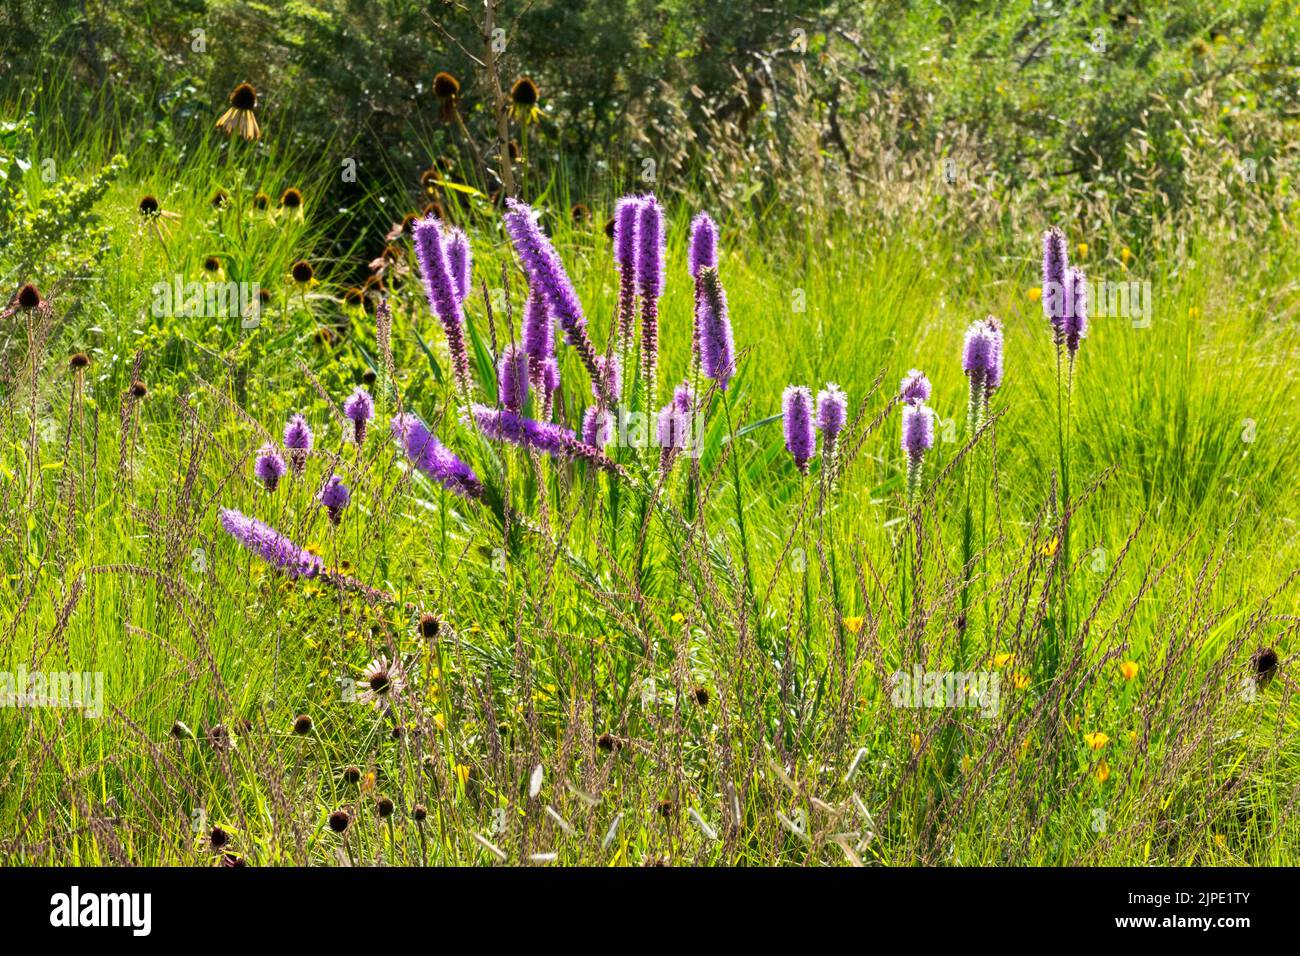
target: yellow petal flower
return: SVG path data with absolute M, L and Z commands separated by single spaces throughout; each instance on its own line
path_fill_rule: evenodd
M 865 619 L 861 616 L 853 616 L 851 617 L 844 617 L 843 622 L 845 627 L 850 633 L 855 635 L 860 632 Z
M 1036 302 L 1041 300 L 1042 292 L 1041 287 L 1032 287 L 1027 290 L 1027 295 L 1030 300 Z
M 672 614 L 671 619 L 675 624 L 682 624 L 685 619 L 684 615 L 679 612 Z
M 1015 671 L 1012 676 L 1012 680 L 1013 688 L 1017 690 L 1023 690 L 1029 685 L 1030 679 L 1028 675 L 1019 671 Z
M 1084 735 L 1084 739 L 1088 747 L 1093 750 L 1098 750 L 1105 746 L 1110 740 L 1109 736 L 1103 732 L 1091 732 Z
M 1008 652 L 993 655 L 993 666 L 999 669 L 1003 668 L 1014 660 L 1014 653 Z
M 462 786 L 467 784 L 470 777 L 471 771 L 469 766 L 462 764 L 455 764 L 455 774 Z
M 1099 783 L 1104 783 L 1109 779 L 1111 771 L 1107 761 L 1101 760 L 1096 769 L 1095 774 L 1096 778 Z
M 1076 248 L 1077 254 L 1079 258 L 1086 258 L 1088 251 L 1088 244 L 1082 242 L 1077 244 Z
M 1125 681 L 1130 681 L 1134 679 L 1139 671 L 1139 666 L 1136 661 L 1128 660 L 1120 663 L 1120 671 L 1122 676 Z

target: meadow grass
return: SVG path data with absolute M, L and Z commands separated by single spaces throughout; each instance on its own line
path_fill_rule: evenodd
M 156 165 L 142 148 L 97 204 L 107 248 L 95 267 L 51 293 L 48 323 L 16 310 L 5 318 L 0 609 L 4 670 L 103 672 L 104 715 L 92 720 L 66 708 L 5 709 L 0 720 L 0 859 L 8 864 L 415 863 L 712 864 L 1294 864 L 1300 753 L 1288 666 L 1296 636 L 1295 334 L 1293 241 L 1238 244 L 1202 223 L 1122 264 L 1122 238 L 1069 230 L 1093 276 L 1151 281 L 1151 322 L 1097 317 L 1077 359 L 1071 404 L 1071 566 L 1064 568 L 1053 490 L 1058 477 L 1056 354 L 1038 301 L 1038 228 L 975 239 L 917 218 L 722 221 L 720 266 L 741 359 L 726 405 L 712 393 L 698 471 L 684 458 L 662 485 L 633 449 L 616 449 L 626 480 L 489 442 L 460 418 L 444 338 L 413 273 L 392 289 L 391 380 L 372 314 L 339 306 L 358 248 L 315 259 L 349 216 L 375 216 L 375 206 L 324 213 L 299 163 L 235 157 L 209 142 L 179 165 Z M 466 302 L 477 389 L 495 404 L 494 355 L 519 333 L 525 286 L 493 209 L 458 210 L 472 237 L 476 288 Z M 851 406 L 833 481 L 819 457 L 804 478 L 781 445 L 780 394 L 787 383 L 843 386 Z M 618 279 L 600 222 L 575 226 L 555 194 L 540 204 L 603 349 L 611 325 Z M 153 316 L 153 283 L 201 278 L 203 258 L 216 255 L 228 276 L 257 282 L 272 295 L 255 330 L 229 317 Z M 387 430 L 397 408 L 416 412 L 486 483 L 484 501 L 461 500 L 409 469 Z M 688 375 L 693 291 L 684 261 L 689 208 L 670 210 L 659 394 Z M 996 672 L 1001 687 L 998 712 L 893 705 L 890 674 L 913 667 Z M 989 313 L 1006 327 L 1006 381 L 977 440 L 967 430 L 962 330 Z M 318 553 L 337 578 L 288 579 L 238 548 L 216 521 L 223 506 L 262 519 Z M 933 381 L 937 436 L 915 510 L 906 507 L 896 389 L 914 366 Z M 252 478 L 252 456 L 301 410 L 317 432 L 307 476 L 267 493 Z M 352 699 L 367 664 L 400 659 L 408 684 L 388 712 Z M 347 442 L 339 405 L 368 369 L 379 410 L 363 447 Z M 591 388 L 573 350 L 562 344 L 559 419 L 577 428 Z M 313 496 L 332 470 L 352 485 L 353 502 L 332 528 Z M 306 220 L 249 209 L 255 189 L 276 197 L 290 184 L 306 191 Z M 973 562 L 961 567 L 966 481 L 984 488 Z M 1271 683 L 1254 678 L 1252 654 L 1273 646 L 1283 661 Z M 142 224 L 136 205 L 148 193 L 179 218 Z M 295 259 L 313 261 L 318 280 L 300 290 L 286 276 Z M 1053 578 L 1068 580 L 1068 632 L 1053 607 Z M 1060 664 L 1047 676 L 1033 666 L 1051 634 Z M 81 349 L 92 358 L 78 392 L 66 356 Z M 36 204 L 50 188 L 31 172 L 24 182 Z M 218 187 L 234 198 L 224 214 L 209 203 Z M 327 823 L 340 808 L 350 815 L 343 835 Z M 86 173 L 108 159 L 82 148 Z

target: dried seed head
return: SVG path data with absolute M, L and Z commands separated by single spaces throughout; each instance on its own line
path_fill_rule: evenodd
M 359 768 L 355 766 L 348 766 L 343 772 L 343 778 L 346 783 L 354 785 L 360 782 L 361 776 L 361 772 Z
M 657 804 L 656 808 L 661 817 L 668 819 L 673 815 L 674 809 L 674 805 L 671 799 L 663 798 Z
M 151 217 L 159 214 L 161 208 L 158 199 L 152 195 L 147 194 L 138 201 L 138 210 L 141 215 L 145 217 Z
M 41 305 L 43 300 L 39 291 L 35 285 L 31 283 L 27 283 L 22 286 L 19 291 L 17 297 L 17 303 L 19 307 L 24 310 L 31 310 L 35 309 Z
M 140 400 L 146 397 L 148 393 L 148 387 L 142 380 L 136 379 L 131 384 L 129 388 L 129 394 L 133 399 Z
M 268 194 L 259 190 L 253 198 L 253 202 L 254 208 L 260 211 L 264 211 L 269 207 L 271 200 Z
M 709 691 L 704 686 L 696 686 L 692 692 L 692 696 L 695 702 L 700 706 L 707 706 L 709 702 Z
M 369 385 L 373 385 L 377 378 L 375 371 L 368 368 L 362 372 L 361 379 L 364 384 Z
M 311 717 L 305 714 L 299 714 L 296 718 L 293 724 L 293 730 L 296 735 L 306 735 L 310 733 L 313 727 L 313 723 Z
M 425 613 L 420 616 L 418 625 L 420 634 L 425 638 L 431 639 L 436 637 L 439 632 L 439 621 L 432 613 Z
M 225 208 L 229 203 L 229 196 L 223 189 L 217 189 L 213 194 L 210 201 L 212 207 L 219 210 Z
M 1263 647 L 1256 650 L 1252 658 L 1252 663 L 1254 679 L 1259 687 L 1266 687 L 1276 675 L 1279 667 L 1279 657 L 1277 651 L 1271 647 Z
M 346 810 L 336 810 L 329 815 L 328 821 L 328 825 L 333 832 L 340 834 L 344 833 L 348 828 L 350 821 L 350 817 Z
M 226 846 L 229 841 L 229 835 L 219 826 L 213 826 L 209 834 L 209 843 L 212 849 L 219 850 Z
M 224 853 L 221 862 L 222 867 L 236 868 L 243 867 L 247 865 L 244 859 L 233 853 Z
M 221 270 L 221 265 L 220 259 L 214 256 L 205 257 L 203 264 L 204 271 L 211 273 L 215 273 Z
M 378 814 L 382 818 L 390 817 L 393 813 L 395 808 L 393 801 L 387 797 L 380 797 L 377 802 L 376 806 Z
M 311 282 L 314 277 L 314 269 L 311 264 L 304 260 L 298 260 L 291 266 L 291 274 L 294 281 L 300 285 L 305 285 Z
M 618 745 L 617 739 L 610 732 L 603 732 L 597 739 L 596 743 L 599 748 L 607 752 L 612 752 Z
M 83 352 L 75 352 L 69 358 L 69 367 L 74 370 L 83 369 L 89 366 L 90 362 L 89 356 Z
M 427 808 L 422 804 L 416 804 L 412 810 L 412 819 L 417 823 L 421 823 L 427 818 Z

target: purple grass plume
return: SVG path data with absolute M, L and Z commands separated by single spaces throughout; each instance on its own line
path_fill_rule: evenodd
M 1067 240 L 1062 230 L 1054 226 L 1043 234 L 1042 288 L 1041 297 L 1044 313 L 1052 328 L 1055 342 L 1059 347 L 1063 342 L 1063 327 L 1067 304 L 1066 276 L 1069 265 Z
M 605 455 L 599 448 L 590 446 L 579 440 L 568 429 L 553 423 L 536 421 L 504 409 L 495 409 L 482 404 L 471 405 L 471 413 L 480 430 L 489 439 L 508 442 L 527 449 L 535 449 L 560 460 L 580 460 L 616 474 L 624 474 L 623 469 Z
M 447 338 L 454 376 L 463 395 L 467 396 L 472 393 L 472 381 L 465 337 L 462 297 L 459 293 L 458 279 L 450 264 L 447 249 L 449 242 L 437 217 L 430 216 L 416 222 L 414 229 L 414 243 L 426 294 L 431 310 L 442 325 Z
M 646 413 L 655 407 L 657 383 L 659 342 L 658 301 L 664 290 L 664 261 L 665 233 L 663 209 L 652 193 L 642 197 L 638 225 L 636 265 L 637 287 L 641 302 L 640 374 L 646 393 Z
M 624 346 L 630 344 L 633 332 L 635 308 L 637 242 L 641 200 L 639 196 L 624 196 L 616 205 L 614 220 L 614 241 L 615 259 L 619 272 L 619 287 L 617 311 L 618 341 Z
M 522 346 L 510 344 L 503 350 L 498 362 L 498 393 L 500 402 L 508 409 L 517 412 L 522 410 L 527 401 L 529 390 L 529 356 Z
M 829 383 L 818 394 L 816 400 L 816 427 L 822 432 L 824 440 L 824 455 L 827 460 L 833 460 L 837 445 L 837 439 L 846 422 L 848 405 L 845 392 L 835 383 Z
M 344 415 L 353 422 L 355 443 L 359 446 L 363 444 L 366 435 L 368 424 L 374 415 L 374 404 L 373 399 L 364 387 L 358 385 L 345 401 L 343 407 Z
M 288 576 L 311 578 L 316 577 L 322 570 L 322 559 L 294 543 L 288 538 L 271 527 L 236 510 L 223 508 L 219 512 L 219 519 L 222 526 L 240 545 Z
M 258 454 L 254 466 L 254 473 L 256 477 L 263 485 L 267 491 L 272 492 L 276 490 L 280 480 L 286 472 L 286 463 L 274 446 L 268 443 L 263 445 Z
M 613 439 L 615 432 L 615 423 L 614 412 L 597 406 L 591 406 L 585 409 L 582 426 L 582 440 L 584 444 L 603 451 Z
M 929 400 L 931 393 L 931 385 L 928 379 L 921 371 L 912 368 L 901 381 L 899 395 L 899 402 L 906 403 L 917 401 L 924 402 Z
M 292 415 L 284 430 L 283 437 L 283 445 L 289 453 L 290 463 L 295 477 L 300 477 L 304 474 L 307 458 L 313 444 L 313 434 L 303 415 L 299 413 Z
M 414 414 L 404 413 L 393 417 L 391 424 L 392 434 L 413 466 L 431 479 L 459 496 L 469 498 L 481 498 L 484 488 L 471 468 L 442 444 Z
M 697 279 L 700 297 L 697 302 L 696 325 L 699 335 L 699 351 L 702 371 L 705 376 L 717 382 L 721 390 L 726 390 L 734 374 L 736 361 L 734 340 L 725 291 L 721 283 L 716 267 L 706 266 L 701 269 Z
M 453 278 L 458 298 L 463 303 L 471 290 L 472 254 L 467 234 L 462 229 L 452 228 L 446 232 L 446 254 L 449 268 Z
M 319 502 L 326 510 L 331 524 L 336 526 L 340 524 L 343 512 L 351 499 L 351 492 L 338 475 L 331 475 L 322 487 L 317 497 Z
M 1061 331 L 1063 340 L 1072 364 L 1083 338 L 1088 334 L 1089 290 L 1085 273 L 1081 268 L 1071 267 L 1066 274 L 1067 297 L 1067 307 Z
M 536 213 L 526 204 L 510 197 L 507 201 L 507 212 L 504 217 L 505 226 L 529 280 L 530 288 L 538 290 L 545 300 L 549 310 L 565 333 L 566 342 L 576 350 L 585 368 L 602 393 L 602 399 L 612 406 L 617 400 L 603 381 L 596 360 L 597 354 L 588 334 L 586 321 L 581 304 L 559 257 L 550 240 L 545 236 L 536 220 Z
M 914 503 L 921 484 L 925 454 L 932 448 L 934 441 L 934 413 L 928 406 L 920 402 L 905 404 L 902 413 L 902 424 L 901 447 L 907 458 L 907 496 L 909 504 Z
M 816 441 L 813 422 L 813 397 L 808 387 L 791 385 L 784 390 L 782 399 L 785 446 L 793 458 L 796 466 L 802 474 L 808 474 L 808 465 L 815 453 Z

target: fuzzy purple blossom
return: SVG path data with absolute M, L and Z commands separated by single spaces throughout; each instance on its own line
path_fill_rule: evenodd
M 329 519 L 332 525 L 336 526 L 340 523 L 343 511 L 351 500 L 351 492 L 338 475 L 331 475 L 322 487 L 317 497 L 319 502 L 327 511 Z
M 1089 304 L 1088 298 L 1089 290 L 1085 273 L 1077 267 L 1071 267 L 1066 273 L 1067 307 L 1061 330 L 1062 337 L 1072 363 L 1082 340 L 1087 335 Z
M 240 545 L 288 576 L 313 578 L 322 571 L 322 558 L 300 547 L 285 536 L 262 522 L 244 515 L 237 510 L 222 508 L 219 512 L 219 519 L 222 526 Z
M 899 400 L 904 403 L 916 401 L 924 402 L 929 400 L 931 393 L 931 384 L 924 374 L 918 370 L 912 368 L 902 380 L 900 385 Z
M 696 403 L 694 391 L 690 385 L 684 382 L 675 388 L 672 401 L 675 407 L 680 411 L 684 413 L 688 413 L 694 410 Z
M 373 399 L 364 387 L 357 386 L 344 402 L 343 409 L 345 416 L 353 422 L 355 443 L 359 446 L 364 443 L 367 427 L 374 414 L 374 404 Z
M 498 362 L 498 389 L 499 399 L 506 408 L 516 412 L 521 411 L 527 401 L 529 390 L 529 355 L 520 345 L 510 344 L 503 350 Z
M 560 372 L 557 360 L 553 356 L 547 358 L 542 365 L 540 373 L 541 388 L 543 395 L 543 418 L 549 419 L 552 411 L 554 398 L 560 387 Z
M 833 457 L 838 436 L 843 429 L 847 418 L 847 398 L 844 392 L 837 384 L 829 383 L 819 392 L 816 399 L 816 426 L 823 433 L 826 458 Z
M 920 486 L 925 454 L 934 444 L 934 420 L 933 411 L 922 402 L 905 404 L 902 413 L 901 446 L 907 458 L 907 495 L 909 503 L 914 501 Z
M 275 491 L 280 480 L 286 472 L 286 463 L 274 447 L 270 443 L 262 445 L 254 464 L 254 474 L 268 491 Z
M 697 304 L 696 324 L 699 335 L 701 369 L 705 376 L 717 382 L 720 388 L 725 391 L 735 371 L 735 348 L 726 295 L 715 267 L 707 266 L 701 269 L 697 278 L 700 294 Z
M 507 201 L 507 212 L 504 217 L 505 226 L 528 277 L 530 287 L 538 290 L 545 300 L 549 311 L 564 329 L 566 341 L 577 351 L 584 366 L 602 392 L 602 398 L 612 406 L 616 399 L 602 380 L 596 361 L 596 352 L 588 335 L 581 304 L 553 245 L 537 224 L 535 212 L 526 204 L 510 197 Z
M 459 228 L 453 228 L 446 232 L 446 253 L 448 265 L 453 278 L 458 298 L 463 303 L 470 291 L 472 264 L 472 254 L 467 234 Z
M 690 241 L 688 255 L 688 267 L 691 277 L 697 278 L 701 268 L 717 268 L 717 226 L 707 213 L 701 212 L 694 217 L 690 225 Z
M 965 334 L 962 358 L 962 367 L 969 381 L 968 426 L 973 431 L 982 423 L 991 390 L 991 382 L 1001 382 L 1001 335 L 1000 326 L 987 320 L 978 320 L 970 325 Z
M 610 388 L 616 396 L 621 393 L 621 361 L 617 355 L 611 355 L 607 357 L 603 355 L 597 355 L 597 363 L 602 375 L 609 384 Z M 599 399 L 601 395 L 593 383 L 592 390 L 593 396 Z
M 614 218 L 614 243 L 615 259 L 619 272 L 619 288 L 617 312 L 618 341 L 628 344 L 632 337 L 635 307 L 637 242 L 641 200 L 638 196 L 625 196 L 617 202 Z
M 659 346 L 658 301 L 664 290 L 664 250 L 665 242 L 663 209 L 651 193 L 642 198 L 638 223 L 636 266 L 637 285 L 641 300 L 641 315 L 640 370 L 643 386 L 646 390 L 646 411 L 654 408 L 656 396 Z
M 686 446 L 689 440 L 691 420 L 689 412 L 683 412 L 677 405 L 676 401 L 671 401 L 659 411 L 656 424 L 656 440 L 661 450 L 660 457 L 661 472 L 666 475 L 671 468 L 678 452 Z
M 431 309 L 442 325 L 447 338 L 455 378 L 463 394 L 470 395 L 472 387 L 468 354 L 465 340 L 462 298 L 459 293 L 458 280 L 449 262 L 447 251 L 448 243 L 438 218 L 431 216 L 416 222 L 414 229 L 414 244 L 428 301 Z
M 302 414 L 294 414 L 287 423 L 283 433 L 283 443 L 290 456 L 290 462 L 295 475 L 300 477 L 304 472 L 308 455 L 313 445 L 313 433 Z
M 483 492 L 482 485 L 473 470 L 443 445 L 414 414 L 404 413 L 393 417 L 391 424 L 392 433 L 408 459 L 415 468 L 457 495 L 468 498 L 480 498 Z
M 545 360 L 554 354 L 554 324 L 544 296 L 535 289 L 530 289 L 524 308 L 521 339 L 524 349 L 538 369 Z
M 808 474 L 808 463 L 815 454 L 816 441 L 813 422 L 813 399 L 810 390 L 803 386 L 787 386 L 782 395 L 783 415 L 783 425 L 786 449 L 792 456 L 799 471 L 804 474 Z
M 1041 295 L 1043 310 L 1052 327 L 1055 340 L 1059 346 L 1062 342 L 1062 326 L 1065 318 L 1067 293 L 1066 276 L 1069 266 L 1067 241 L 1062 229 L 1054 226 L 1043 234 L 1042 288 Z
M 603 450 L 613 439 L 615 429 L 614 412 L 597 406 L 591 406 L 585 409 L 582 426 L 582 439 L 583 443 L 594 448 Z
M 535 449 L 560 460 L 580 460 L 617 474 L 623 474 L 623 470 L 598 448 L 590 446 L 579 440 L 568 429 L 553 423 L 536 421 L 504 409 L 495 409 L 479 403 L 471 406 L 471 413 L 479 428 L 489 439 L 508 442 L 529 449 Z

